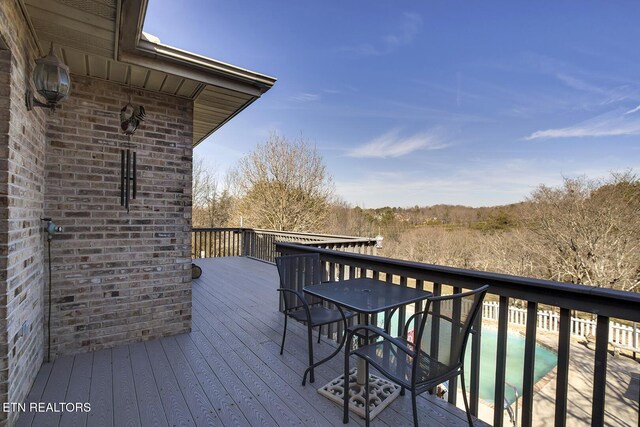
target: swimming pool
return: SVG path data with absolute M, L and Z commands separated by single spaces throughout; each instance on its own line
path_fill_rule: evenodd
M 482 331 L 480 366 L 480 399 L 489 402 L 493 402 L 494 398 L 497 344 L 497 329 L 484 327 Z M 507 343 L 506 382 L 514 386 L 518 391 L 518 395 L 522 395 L 523 370 L 524 362 L 525 337 L 516 332 L 509 332 Z M 537 343 L 535 353 L 534 382 L 535 384 L 557 365 L 557 356 L 555 352 Z M 511 405 L 515 400 L 515 392 L 511 387 L 505 386 L 505 398 Z M 465 360 L 465 366 L 470 366 L 470 343 Z
M 480 374 L 479 389 L 480 399 L 490 404 L 494 402 L 497 343 L 497 329 L 484 326 L 482 332 L 480 358 Z M 506 382 L 516 388 L 518 395 L 522 396 L 525 337 L 517 332 L 509 332 L 507 339 L 506 370 Z M 557 356 L 555 352 L 537 343 L 535 352 L 534 385 L 557 365 Z M 467 390 L 469 390 L 471 346 L 471 342 L 469 342 L 465 356 Z M 505 390 L 505 398 L 511 405 L 516 399 L 515 390 L 507 384 Z M 396 332 L 397 318 L 395 315 L 391 321 L 391 330 Z M 443 333 L 440 337 L 447 337 L 449 333 Z M 383 328 L 383 322 L 379 320 L 379 326 Z

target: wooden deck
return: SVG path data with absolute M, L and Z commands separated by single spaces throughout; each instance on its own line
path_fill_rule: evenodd
M 186 425 L 209 426 L 313 426 L 342 425 L 342 408 L 319 395 L 316 389 L 338 375 L 343 369 L 343 358 L 337 357 L 316 369 L 316 383 L 301 387 L 301 375 L 306 365 L 306 328 L 291 321 L 284 355 L 278 355 L 283 323 L 282 315 L 278 313 L 277 272 L 273 265 L 250 259 L 237 257 L 196 260 L 203 269 L 203 277 L 193 282 L 193 329 L 191 333 L 89 353 L 59 358 L 53 363 L 43 364 L 26 402 L 90 402 L 92 411 L 85 413 L 21 413 L 18 426 L 179 426 Z M 464 412 L 441 400 L 428 396 L 419 398 L 420 425 L 439 426 L 467 426 Z M 390 426 L 412 425 L 410 397 L 408 393 L 395 401 L 374 420 L 373 425 Z M 316 358 L 329 353 L 333 344 L 323 339 L 322 344 L 316 346 Z M 363 425 L 363 421 L 352 415 L 350 425 Z M 475 425 L 487 425 L 479 421 Z

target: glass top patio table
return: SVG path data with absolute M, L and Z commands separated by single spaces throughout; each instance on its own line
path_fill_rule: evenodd
M 432 296 L 432 292 L 397 285 L 371 278 L 357 278 L 334 282 L 327 282 L 303 288 L 304 292 L 354 311 L 366 314 L 374 314 L 389 309 L 395 308 L 425 299 Z
M 387 310 L 394 310 L 402 306 L 423 300 L 434 295 L 430 292 L 398 285 L 370 278 L 359 278 L 333 282 L 327 282 L 303 288 L 304 292 L 345 308 L 365 315 L 365 322 L 369 325 L 369 316 Z M 350 371 L 347 380 L 349 386 L 345 387 L 345 378 L 344 374 L 331 381 L 319 389 L 319 393 L 340 405 L 346 389 L 350 395 L 349 409 L 364 418 L 363 402 L 365 401 L 365 368 L 364 359 L 358 358 L 357 368 Z M 376 396 L 370 414 L 371 420 L 400 394 L 401 387 L 375 375 L 370 375 L 371 392 Z M 343 340 L 336 351 L 325 360 L 335 356 L 345 344 Z M 360 337 L 366 341 L 375 338 L 368 334 Z

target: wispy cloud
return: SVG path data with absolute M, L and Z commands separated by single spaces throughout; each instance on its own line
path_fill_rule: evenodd
M 388 54 L 400 47 L 410 44 L 421 31 L 423 23 L 421 16 L 417 14 L 404 12 L 401 21 L 393 33 L 388 34 L 373 42 L 368 42 L 341 47 L 340 50 L 365 56 L 380 55 Z
M 564 73 L 560 73 L 555 76 L 567 86 L 580 92 L 590 94 L 594 97 L 592 102 L 596 105 L 606 105 L 613 104 L 618 102 L 636 98 L 637 90 L 627 84 L 611 86 L 605 84 L 601 85 L 594 84 L 587 78 L 582 78 Z
M 605 89 L 590 83 L 581 78 L 562 72 L 556 74 L 557 79 L 569 87 L 580 91 L 584 91 L 599 94 L 604 94 L 609 92 Z
M 400 26 L 398 33 L 388 35 L 383 38 L 383 42 L 388 48 L 392 48 L 405 45 L 410 43 L 420 31 L 423 23 L 421 16 L 414 13 L 403 13 L 403 20 Z
M 435 150 L 444 148 L 450 145 L 443 142 L 436 132 L 426 132 L 420 133 L 407 137 L 401 137 L 398 130 L 392 130 L 348 152 L 348 156 L 362 158 L 391 158 L 403 156 L 419 150 Z
M 624 112 L 620 109 L 607 113 L 598 116 L 569 127 L 553 129 L 541 130 L 534 132 L 524 139 L 528 140 L 557 138 L 580 137 L 592 137 L 611 136 L 634 135 L 640 135 L 640 115 L 631 114 L 640 111 L 640 106 L 634 109 Z
M 626 115 L 635 113 L 640 111 L 640 105 L 638 105 L 638 106 L 624 113 Z
M 327 88 L 319 91 L 311 92 L 303 92 L 297 93 L 289 97 L 289 100 L 298 103 L 309 103 L 319 101 L 325 97 L 335 95 L 342 93 L 339 90 L 331 88 Z
M 312 102 L 319 100 L 321 97 L 321 95 L 317 93 L 313 93 L 303 92 L 290 97 L 291 100 L 297 102 L 301 103 Z
M 529 117 L 539 114 L 552 114 L 556 112 L 577 111 L 595 111 L 600 108 L 613 108 L 610 106 L 637 100 L 640 96 L 640 86 L 637 81 L 629 80 L 614 72 L 595 72 L 591 69 L 585 68 L 577 63 L 530 51 L 525 51 L 508 60 L 487 60 L 481 64 L 488 68 L 495 69 L 497 73 L 510 74 L 524 72 L 535 76 L 534 82 L 544 83 L 544 86 L 532 86 L 532 90 L 516 87 L 515 90 L 507 84 L 501 83 L 497 91 L 508 102 L 514 103 L 507 111 L 508 115 Z

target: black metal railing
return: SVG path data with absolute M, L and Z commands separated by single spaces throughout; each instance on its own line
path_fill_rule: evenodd
M 634 322 L 640 321 L 640 294 L 565 283 L 426 264 L 361 254 L 340 252 L 306 245 L 286 243 L 276 243 L 276 251 L 283 254 L 309 253 L 318 252 L 325 266 L 326 274 L 325 280 L 341 280 L 358 277 L 372 277 L 402 286 L 411 286 L 432 291 L 436 295 L 442 294 L 444 287 L 446 292 L 459 292 L 463 289 L 474 289 L 486 284 L 490 285 L 489 291 L 499 302 L 494 408 L 502 408 L 505 397 L 507 339 L 509 302 L 513 299 L 526 300 L 527 316 L 525 336 L 525 347 L 520 425 L 532 426 L 537 315 L 539 304 L 554 307 L 560 312 L 558 340 L 555 413 L 555 426 L 567 426 L 567 405 L 569 370 L 571 311 L 575 310 L 590 313 L 597 318 L 591 416 L 591 426 L 602 426 L 605 422 L 605 389 L 607 377 L 607 357 L 609 341 L 609 320 L 613 318 Z M 479 383 L 481 331 L 482 323 L 479 316 L 476 328 L 479 332 L 473 335 L 468 351 L 471 351 L 469 390 L 472 413 L 477 417 L 479 405 Z M 493 426 L 504 426 L 504 410 L 494 410 Z M 456 404 L 457 383 L 450 382 L 448 397 L 450 403 Z M 398 335 L 406 317 L 406 308 L 398 310 Z M 337 337 L 343 332 L 339 329 L 328 330 L 329 337 Z M 420 303 L 413 308 L 416 312 L 420 310 Z
M 247 256 L 273 263 L 279 254 L 276 248 L 276 243 L 283 242 L 288 242 L 335 250 L 375 255 L 375 248 L 377 243 L 375 239 L 346 236 L 292 232 L 284 232 L 273 230 L 246 228 L 193 228 L 192 233 L 192 258 L 205 258 L 239 256 Z

